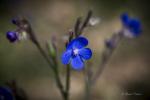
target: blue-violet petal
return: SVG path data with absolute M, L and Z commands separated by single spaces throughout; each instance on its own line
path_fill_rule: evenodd
M 76 56 L 74 56 L 71 61 L 72 68 L 76 70 L 80 70 L 83 69 L 84 64 L 80 56 L 78 55 Z
M 87 48 L 81 48 L 83 49 L 79 49 L 79 54 L 83 59 L 87 60 L 91 58 L 92 57 L 92 53 L 91 49 Z
M 129 19 L 129 17 L 127 13 L 123 13 L 121 16 L 121 20 L 122 22 L 125 26 L 128 25 Z
M 67 47 L 67 50 L 70 49 L 78 48 L 79 49 L 84 47 L 88 45 L 88 40 L 86 38 L 82 37 L 79 37 L 75 39 L 70 42 Z
M 67 50 L 67 51 L 63 53 L 61 59 L 63 64 L 68 64 L 71 58 L 72 54 L 72 50 Z

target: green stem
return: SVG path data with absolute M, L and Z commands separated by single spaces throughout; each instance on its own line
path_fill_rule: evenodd
M 91 87 L 89 79 L 89 77 L 86 77 L 85 80 L 85 100 L 90 100 L 91 98 L 90 99 L 91 95 L 91 88 L 90 90 Z
M 60 90 L 61 94 L 64 99 L 65 100 L 65 91 L 59 76 L 58 67 L 58 65 L 56 57 L 55 58 L 49 57 L 42 47 L 41 46 L 37 38 L 36 37 L 35 33 L 33 31 L 29 22 L 27 21 L 29 20 L 27 20 L 23 18 L 24 19 L 21 19 L 17 20 L 21 23 L 20 24 L 16 26 L 20 27 L 18 28 L 25 31 L 29 34 L 29 37 L 32 42 L 37 48 L 41 54 L 48 64 L 50 68 L 51 68 L 54 73 L 55 80 L 57 84 L 58 89 Z
M 43 49 L 38 42 L 36 44 L 34 43 L 40 52 L 41 54 L 47 62 L 50 68 L 53 70 L 56 83 L 57 83 L 57 86 L 59 89 L 63 98 L 65 99 L 63 100 L 67 100 L 65 98 L 65 92 L 61 81 L 60 80 L 60 79 L 57 67 L 58 67 L 57 62 L 52 63 L 52 60 L 50 59 L 49 58 Z
M 87 67 L 87 69 L 85 69 L 85 98 L 83 99 L 87 100 L 91 100 L 91 78 L 92 74 L 91 71 L 92 73 L 91 68 Z

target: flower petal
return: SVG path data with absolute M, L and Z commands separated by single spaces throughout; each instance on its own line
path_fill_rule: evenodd
M 129 17 L 127 13 L 123 13 L 121 16 L 121 20 L 123 24 L 123 25 L 127 26 L 129 21 Z
M 131 19 L 129 23 L 129 27 L 131 32 L 132 32 L 134 36 L 139 36 L 141 32 L 141 24 L 139 20 L 137 19 Z
M 79 49 L 84 47 L 88 45 L 88 40 L 86 38 L 82 37 L 79 37 L 75 39 L 70 42 L 67 47 L 67 50 L 75 48 L 78 48 Z
M 73 69 L 78 70 L 84 69 L 83 68 L 84 64 L 80 56 L 78 55 L 73 58 L 72 59 L 71 64 Z
M 62 55 L 61 59 L 63 64 L 68 64 L 72 55 L 72 50 L 67 50 L 69 51 L 64 52 Z
M 81 48 L 83 49 L 79 49 L 79 55 L 85 59 L 86 60 L 90 59 L 92 57 L 92 53 L 91 49 L 87 48 Z

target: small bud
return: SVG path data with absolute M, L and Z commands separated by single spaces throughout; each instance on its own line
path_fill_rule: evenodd
M 12 31 L 8 31 L 6 34 L 7 39 L 11 42 L 14 42 L 18 40 L 18 36 L 17 32 Z
M 17 25 L 18 21 L 17 18 L 13 18 L 15 19 L 12 19 L 12 23 L 16 25 Z
M 56 56 L 56 47 L 54 43 L 54 41 L 49 41 L 51 42 L 47 42 L 47 47 L 49 54 L 52 58 L 55 58 Z
M 13 24 L 19 27 L 22 25 L 23 20 L 21 19 L 24 19 L 20 16 L 13 18 L 12 21 Z
M 17 17 L 13 19 L 12 18 L 12 23 L 18 27 L 22 29 L 27 30 L 30 28 L 29 21 L 28 23 L 27 19 L 23 18 L 25 17 L 20 16 L 18 17 Z

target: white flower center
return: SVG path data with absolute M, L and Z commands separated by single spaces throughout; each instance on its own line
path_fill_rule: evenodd
M 74 49 L 73 51 L 74 55 L 77 55 L 79 51 L 78 49 Z

